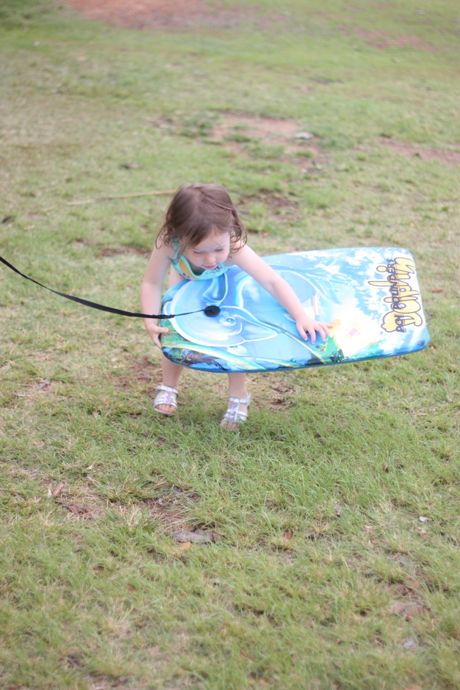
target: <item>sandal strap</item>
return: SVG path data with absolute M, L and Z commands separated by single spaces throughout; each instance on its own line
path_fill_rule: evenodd
M 228 399 L 230 403 L 249 405 L 251 401 L 251 396 L 249 393 L 246 397 L 242 397 L 230 396 Z
M 245 405 L 249 407 L 251 401 L 251 397 L 249 394 L 245 397 L 230 396 L 228 400 L 229 402 L 228 407 L 222 420 L 226 422 L 237 423 L 245 422 L 248 416 L 248 411 L 241 411 L 240 408 L 241 405 Z
M 159 384 L 156 389 L 156 395 L 153 402 L 155 408 L 161 405 L 167 405 L 176 408 L 177 406 L 177 396 L 178 392 L 176 388 L 170 387 L 163 384 Z
M 168 392 L 172 393 L 176 395 L 178 394 L 178 390 L 176 388 L 168 386 L 164 384 L 159 384 L 156 388 L 157 391 L 161 391 Z

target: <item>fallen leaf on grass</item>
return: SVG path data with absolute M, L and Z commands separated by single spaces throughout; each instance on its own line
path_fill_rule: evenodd
M 65 487 L 65 483 L 61 482 L 56 485 L 55 486 L 51 485 L 48 487 L 48 491 L 47 493 L 48 497 L 56 498 L 60 495 Z
M 40 390 L 47 391 L 49 390 L 51 385 L 51 381 L 47 379 L 40 379 L 37 384 L 37 388 Z
M 403 648 L 409 650 L 417 649 L 419 645 L 415 638 L 410 637 L 403 640 L 402 645 Z
M 394 601 L 390 608 L 390 613 L 396 615 L 403 616 L 406 621 L 410 621 L 416 615 L 423 613 L 424 607 L 420 604 L 416 602 L 406 601 Z
M 140 167 L 140 165 L 138 163 L 134 162 L 127 162 L 120 164 L 120 168 L 128 170 L 141 168 Z
M 211 543 L 215 541 L 215 536 L 212 532 L 208 532 L 201 530 L 195 531 L 179 531 L 174 533 L 175 540 L 181 543 L 186 543 L 188 542 L 193 543 L 204 544 Z
M 64 657 L 64 661 L 66 665 L 70 668 L 79 668 L 83 665 L 83 661 L 81 653 L 76 652 L 71 652 Z
M 287 398 L 283 397 L 277 397 L 271 401 L 271 405 L 273 408 L 282 407 L 287 403 Z
M 300 132 L 296 134 L 294 138 L 297 140 L 304 141 L 310 140 L 314 138 L 314 136 L 312 133 L 308 132 L 304 131 L 306 132 Z
M 405 582 L 400 584 L 398 588 L 399 593 L 403 596 L 413 596 L 414 594 L 417 596 L 421 586 L 421 583 L 417 580 L 413 578 L 408 578 Z
M 90 509 L 87 507 L 83 505 L 76 503 L 65 503 L 61 502 L 61 505 L 73 514 L 78 515 L 86 515 L 90 514 Z

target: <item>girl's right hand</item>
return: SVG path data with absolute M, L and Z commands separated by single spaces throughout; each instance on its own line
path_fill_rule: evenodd
M 329 334 L 328 329 L 328 325 L 311 318 L 305 313 L 302 318 L 296 321 L 296 326 L 298 331 L 302 338 L 306 340 L 309 338 L 314 345 L 316 342 L 316 333 L 317 331 L 321 339 L 326 340 Z
M 157 347 L 161 348 L 161 344 L 160 339 L 161 334 L 169 333 L 169 329 L 166 327 L 159 326 L 149 321 L 146 325 L 146 329 L 152 339 L 154 343 Z

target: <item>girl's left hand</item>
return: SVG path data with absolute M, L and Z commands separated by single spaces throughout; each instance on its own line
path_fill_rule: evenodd
M 299 333 L 304 340 L 307 340 L 309 336 L 313 345 L 316 341 L 316 331 L 324 341 L 328 336 L 329 334 L 327 325 L 317 321 L 305 315 L 304 317 L 296 321 L 296 326 Z

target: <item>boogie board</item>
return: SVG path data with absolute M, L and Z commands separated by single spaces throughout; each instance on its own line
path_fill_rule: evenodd
M 372 247 L 324 250 L 281 254 L 263 259 L 291 285 L 309 315 L 329 325 L 329 335 L 325 341 L 317 336 L 316 344 L 302 339 L 291 316 L 272 296 L 244 271 L 234 266 L 221 276 L 209 280 L 183 281 L 169 290 L 163 297 L 162 313 L 169 314 L 190 310 L 201 310 L 210 305 L 217 307 L 211 316 L 203 312 L 163 320 L 161 324 L 171 330 L 161 338 L 163 354 L 174 363 L 195 369 L 218 373 L 270 371 L 338 364 L 411 353 L 426 347 L 429 340 L 414 260 L 410 252 L 401 248 Z

